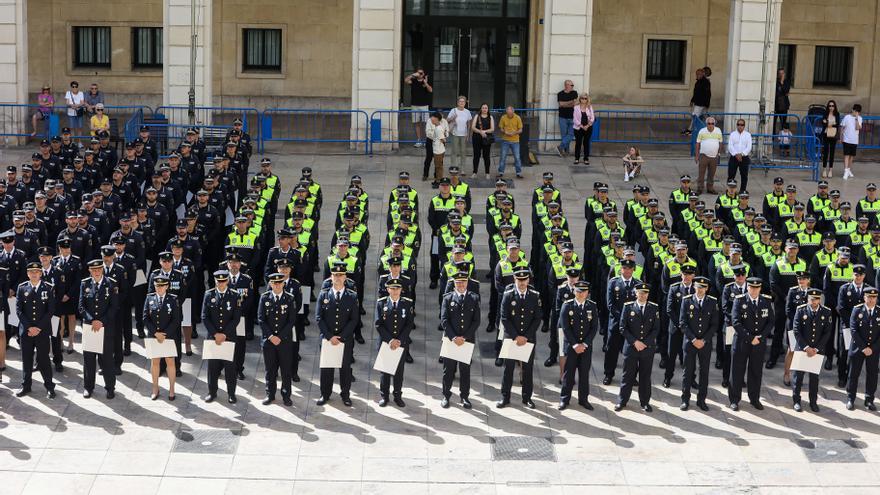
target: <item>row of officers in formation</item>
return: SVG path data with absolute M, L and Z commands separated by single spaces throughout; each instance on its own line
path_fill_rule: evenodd
M 594 336 L 601 335 L 605 385 L 613 382 L 621 352 L 624 358 L 619 407 L 624 408 L 637 381 L 641 406 L 649 411 L 653 355 L 659 353 L 666 388 L 671 385 L 677 363 L 682 368 L 682 408 L 689 407 L 691 387 L 697 389 L 697 406 L 704 409 L 712 347 L 733 407 L 738 408 L 742 386 L 747 383 L 750 402 L 760 408 L 761 373 L 784 357 L 783 381 L 792 386 L 794 406 L 799 408 L 803 372 L 789 371 L 794 351 L 823 355 L 826 370 L 837 360 L 838 386 L 847 388 L 848 406 L 852 408 L 863 364 L 867 371 L 865 406 L 872 409 L 877 377 L 875 291 L 871 286 L 880 270 L 880 201 L 873 183 L 854 209 L 823 181 L 806 203 L 798 200 L 796 188 L 777 177 L 758 210 L 732 180 L 710 209 L 690 188 L 690 177 L 682 176 L 665 215 L 648 187 L 636 185 L 620 216 L 606 184 L 598 182 L 585 202 L 584 259 L 578 257 L 553 174 L 547 171 L 531 195 L 531 260 L 525 258 L 522 220 L 501 178 L 485 204 L 490 253 L 487 330 L 496 334 L 496 365 L 504 367 L 500 408 L 508 405 L 515 366 L 522 366 L 522 400 L 532 407 L 532 365 L 536 351 L 524 363 L 500 357 L 505 338 L 518 345 L 535 344 L 538 330 L 548 333 L 548 367 L 559 363 L 564 388 L 559 407 L 567 407 L 576 380 L 581 404 L 589 408 L 589 374 Z M 359 176 L 353 176 L 336 209 L 329 255 L 320 260 L 317 245 L 323 195 L 307 167 L 284 209 L 282 229 L 273 229 L 281 185 L 268 159 L 261 160 L 259 173 L 247 181 L 250 149 L 238 124 L 221 154 L 199 158 L 196 128 L 164 164 L 155 165 L 146 149 L 151 140 L 147 128 L 112 169 L 88 163 L 75 154 L 53 154 L 58 142 L 48 143 L 51 166 L 43 158 L 6 175 L 17 192 L 0 197 L 10 229 L 1 236 L 0 268 L 6 288 L 17 304 L 7 312 L 7 333 L 20 339 L 25 377 L 19 394 L 29 393 L 34 356 L 50 390 L 52 366 L 63 371 L 63 355 L 71 353 L 77 317 L 108 341 L 99 360 L 109 398 L 132 341 L 132 311 L 138 336 L 175 340 L 179 356 L 153 361 L 154 398 L 158 396 L 158 376 L 168 374 L 171 400 L 181 355 L 188 355 L 200 321 L 216 343 L 229 339 L 237 344 L 233 361 L 209 361 L 207 401 L 215 399 L 220 372 L 224 370 L 229 401 L 235 402 L 235 383 L 243 377 L 245 345 L 260 324 L 267 371 L 267 401 L 274 400 L 279 373 L 283 401 L 290 403 L 291 382 L 298 381 L 299 346 L 313 313 L 323 339 L 345 348 L 339 375 L 342 400 L 348 405 L 355 343 L 363 343 L 364 287 L 371 241 L 368 229 L 369 199 Z M 457 346 L 475 342 L 482 315 L 472 244 L 475 231 L 470 188 L 453 166 L 428 204 L 426 227 L 430 229 L 430 289 L 438 289 L 440 331 Z M 380 379 L 381 404 L 402 403 L 403 364 L 413 360 L 410 350 L 422 233 L 418 194 L 403 171 L 387 199 L 386 234 L 378 258 L 379 291 L 373 321 L 381 341 L 406 350 L 396 372 Z M 444 357 L 443 406 L 447 408 L 457 373 L 463 407 L 469 407 L 469 364 Z M 100 189 L 78 196 L 68 192 L 70 169 L 98 175 Z M 52 236 L 42 215 L 57 206 L 68 226 Z M 94 390 L 96 356 L 85 353 L 85 394 Z M 335 367 L 321 370 L 321 404 L 330 399 Z M 818 376 L 810 375 L 810 407 L 817 409 Z M 41 308 L 24 306 L 40 292 Z M 11 311 L 19 318 L 17 326 L 8 324 Z M 323 282 L 315 284 L 314 273 L 323 271 Z M 39 175 L 44 187 L 29 187 Z M 106 232 L 115 219 L 121 228 Z M 177 231 L 159 233 L 170 224 Z M 51 316 L 61 323 L 52 329 Z

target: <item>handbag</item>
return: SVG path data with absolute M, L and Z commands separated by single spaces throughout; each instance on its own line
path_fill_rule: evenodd
M 494 133 L 487 133 L 483 140 L 483 144 L 490 146 L 495 143 L 495 138 Z M 482 121 L 477 114 L 477 128 L 482 130 L 482 124 L 481 126 Z

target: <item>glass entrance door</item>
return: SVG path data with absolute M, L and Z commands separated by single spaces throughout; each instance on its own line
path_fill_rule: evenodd
M 457 97 L 461 95 L 467 96 L 472 107 L 484 102 L 493 105 L 495 92 L 496 28 L 477 28 L 446 26 L 440 28 L 434 37 L 433 50 L 434 71 L 433 82 L 434 106 L 447 108 L 455 106 Z

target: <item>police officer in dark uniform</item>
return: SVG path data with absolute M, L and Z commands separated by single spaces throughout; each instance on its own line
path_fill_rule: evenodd
M 235 361 L 238 380 L 244 380 L 244 362 L 247 340 L 252 339 L 254 335 L 254 322 L 256 321 L 258 308 L 256 306 L 257 299 L 255 291 L 255 285 L 250 276 L 241 271 L 242 264 L 239 256 L 234 252 L 227 255 L 225 267 L 229 272 L 229 288 L 238 292 L 240 297 L 241 316 L 244 320 L 242 325 L 238 325 L 235 340 L 236 345 L 235 352 Z M 244 333 L 240 332 L 238 327 L 244 327 Z
M 128 296 L 130 285 L 134 282 L 135 272 L 133 264 L 127 267 L 116 261 L 116 248 L 112 245 L 105 245 L 100 248 L 104 264 L 104 275 L 115 281 L 117 289 L 117 297 L 114 303 L 117 307 L 116 313 L 116 320 L 114 328 L 114 361 L 115 365 L 114 372 L 119 376 L 122 372 L 121 368 L 124 358 L 123 319 L 127 316 L 130 323 L 131 317 L 131 310 L 129 305 Z M 102 368 L 103 372 L 107 374 L 107 370 Z
M 81 259 L 71 253 L 71 240 L 63 236 L 57 241 L 58 255 L 52 259 L 53 271 L 58 273 L 54 279 L 55 290 L 58 301 L 56 305 L 56 312 L 60 319 L 60 327 L 57 338 L 57 347 L 53 343 L 53 353 L 57 371 L 62 371 L 57 368 L 61 363 L 60 352 L 66 332 L 69 339 L 69 345 L 66 352 L 70 355 L 73 351 L 73 341 L 81 278 L 84 270 Z
M 83 323 L 83 331 L 104 331 L 103 340 L 103 351 L 100 357 L 101 368 L 106 371 L 103 376 L 107 399 L 113 399 L 115 395 L 115 387 L 116 379 L 114 353 L 115 334 L 118 330 L 115 326 L 117 320 L 118 298 L 118 288 L 115 281 L 104 275 L 104 262 L 100 259 L 95 259 L 88 262 L 89 277 L 82 280 L 80 287 L 80 294 L 78 307 Z M 89 352 L 84 352 L 84 390 L 83 395 L 86 399 L 91 397 L 95 383 L 97 353 Z
M 567 408 L 571 398 L 575 380 L 575 372 L 578 376 L 578 404 L 588 410 L 594 410 L 589 401 L 589 378 L 592 361 L 593 340 L 599 329 L 598 309 L 596 303 L 589 299 L 590 282 L 577 280 L 573 285 L 573 292 L 572 297 L 566 298 L 559 311 L 557 321 L 553 323 L 554 327 L 561 328 L 563 336 L 562 342 L 565 358 L 564 371 L 562 381 L 562 387 L 558 409 L 563 410 Z
M 154 291 L 147 295 L 142 309 L 144 326 L 148 337 L 157 339 L 161 343 L 167 338 L 179 343 L 181 330 L 181 314 L 179 301 L 175 295 L 169 292 L 170 280 L 166 275 L 159 275 L 154 278 Z M 168 371 L 169 385 L 168 399 L 172 402 L 175 398 L 175 383 L 177 372 L 175 357 L 151 358 L 151 366 L 152 388 L 151 399 L 156 400 L 159 396 L 159 389 L 158 380 L 160 373 L 160 362 L 164 362 Z M 176 349 L 179 356 L 179 344 Z
M 317 322 L 322 339 L 329 345 L 344 345 L 342 365 L 339 371 L 340 395 L 345 406 L 351 407 L 350 390 L 352 375 L 351 365 L 353 358 L 353 345 L 355 328 L 360 320 L 358 304 L 358 298 L 355 292 L 345 287 L 346 273 L 346 264 L 336 263 L 330 269 L 332 283 L 330 287 L 322 290 L 319 294 L 315 317 Z M 321 396 L 316 403 L 319 406 L 326 404 L 331 397 L 335 368 L 321 368 L 320 389 Z
M 719 327 L 719 313 L 718 302 L 716 298 L 707 294 L 710 282 L 707 277 L 699 276 L 694 279 L 695 292 L 682 298 L 678 317 L 680 331 L 684 336 L 683 350 L 684 356 L 684 373 L 682 383 L 681 410 L 687 410 L 689 406 L 692 382 L 697 364 L 699 365 L 699 384 L 697 394 L 697 405 L 702 411 L 707 411 L 706 399 L 708 391 L 709 371 L 712 347 L 711 342 Z
M 205 345 L 220 344 L 228 340 L 234 342 L 236 335 L 236 330 L 241 314 L 239 293 L 228 286 L 229 272 L 225 270 L 216 270 L 214 274 L 215 287 L 205 292 L 202 308 L 202 321 L 206 328 L 208 334 Z M 238 401 L 235 394 L 237 382 L 235 365 L 234 361 L 209 360 L 208 367 L 208 394 L 202 398 L 209 403 L 216 399 L 220 372 L 224 371 L 229 403 L 234 404 Z
M 871 411 L 877 411 L 874 401 L 878 377 L 878 360 L 880 360 L 880 308 L 877 307 L 878 289 L 869 287 L 863 290 L 864 302 L 853 309 L 849 323 L 852 334 L 852 340 L 849 351 L 849 374 L 847 386 L 847 399 L 846 406 L 847 410 L 853 410 L 858 385 L 863 364 L 866 368 L 865 391 L 865 406 Z
M 660 321 L 660 310 L 658 305 L 648 300 L 650 286 L 645 283 L 639 283 L 635 285 L 636 300 L 625 303 L 620 312 L 620 325 L 618 330 L 624 340 L 623 350 L 624 362 L 624 372 L 619 393 L 619 399 L 613 410 L 620 411 L 625 407 L 629 399 L 638 373 L 638 394 L 641 407 L 644 411 L 649 413 L 653 410 L 650 404 L 651 392 L 651 373 L 654 354 L 656 350 L 656 338 L 659 333 Z
M 635 261 L 625 259 L 620 261 L 621 275 L 615 277 L 608 281 L 606 295 L 606 299 L 608 311 L 608 340 L 604 363 L 604 372 L 603 385 L 609 385 L 614 375 L 619 355 L 622 349 L 624 341 L 620 326 L 623 307 L 626 302 L 634 301 L 636 298 L 635 287 L 642 282 L 633 276 L 633 271 L 635 267 Z
M 668 388 L 674 375 L 676 357 L 682 356 L 681 362 L 683 363 L 684 341 L 683 333 L 680 327 L 680 316 L 683 299 L 693 294 L 696 290 L 693 284 L 696 268 L 690 265 L 682 265 L 681 270 L 681 279 L 670 286 L 666 299 L 666 309 L 668 324 L 667 354 L 669 359 L 665 362 L 663 387 Z
M 27 273 L 28 281 L 23 282 L 17 287 L 16 294 L 17 299 L 15 310 L 19 319 L 19 330 L 22 359 L 22 386 L 15 394 L 17 398 L 31 393 L 31 378 L 34 367 L 34 356 L 35 350 L 37 363 L 49 399 L 54 399 L 56 395 L 54 390 L 55 386 L 52 377 L 52 368 L 49 356 L 50 342 L 52 335 L 52 319 L 56 301 L 53 285 L 48 281 L 42 281 L 42 269 L 39 261 L 27 264 Z
M 771 296 L 761 293 L 762 279 L 755 277 L 751 277 L 747 279 L 748 286 L 747 293 L 735 297 L 730 319 L 736 333 L 732 346 L 731 383 L 728 392 L 731 410 L 738 411 L 745 376 L 748 372 L 747 384 L 749 400 L 755 409 L 764 410 L 760 400 L 760 390 L 763 370 L 762 366 L 768 339 L 772 336 L 775 326 L 774 306 Z
M 535 290 L 529 287 L 531 272 L 527 269 L 519 269 L 514 276 L 515 280 L 514 287 L 506 291 L 502 297 L 501 308 L 501 324 L 503 328 L 505 339 L 511 339 L 515 341 L 515 345 L 520 346 L 530 343 L 535 344 L 538 329 L 542 321 L 543 311 L 540 294 Z M 525 406 L 532 409 L 536 407 L 531 399 L 533 388 L 533 367 L 535 351 L 533 349 L 528 361 L 522 363 L 522 401 Z M 511 359 L 505 359 L 501 390 L 502 398 L 496 403 L 496 407 L 501 408 L 509 405 L 514 371 L 519 361 Z
M 832 314 L 830 309 L 820 303 L 824 291 L 815 288 L 807 290 L 808 302 L 798 307 L 793 318 L 793 329 L 795 340 L 794 351 L 804 351 L 810 358 L 824 350 L 828 340 L 833 335 L 832 324 Z M 800 394 L 805 372 L 795 370 L 793 380 L 793 409 L 798 412 L 802 411 Z M 811 373 L 809 377 L 809 405 L 812 412 L 819 412 L 817 401 L 819 385 L 819 375 Z
M 450 340 L 456 345 L 461 346 L 466 342 L 475 343 L 476 332 L 480 324 L 481 312 L 479 295 L 468 289 L 470 280 L 468 272 L 460 272 L 454 276 L 454 290 L 445 293 L 441 306 L 440 324 L 445 337 Z M 461 406 L 466 409 L 471 409 L 472 405 L 468 399 L 470 390 L 470 364 L 456 361 L 451 359 L 443 359 L 442 395 L 441 408 L 448 408 L 452 384 L 455 378 L 456 371 L 460 372 L 459 394 L 461 399 Z
M 258 306 L 258 319 L 262 332 L 261 344 L 266 370 L 266 397 L 263 401 L 263 406 L 274 402 L 279 366 L 281 371 L 281 393 L 284 406 L 292 406 L 291 396 L 293 363 L 299 351 L 299 346 L 294 328 L 301 301 L 292 294 L 284 290 L 285 275 L 278 273 L 274 273 L 269 276 L 270 289 L 261 295 Z
M 379 298 L 376 303 L 374 319 L 376 331 L 381 339 L 378 344 L 381 348 L 382 343 L 387 343 L 393 351 L 400 347 L 408 348 L 411 344 L 410 335 L 414 325 L 414 304 L 412 300 L 402 296 L 403 285 L 398 278 L 386 282 L 387 297 Z M 396 371 L 393 376 L 393 401 L 399 407 L 406 407 L 402 398 L 402 389 L 405 359 L 401 357 Z M 379 407 L 387 406 L 392 375 L 385 373 L 381 373 L 380 382 L 380 394 Z
M 838 388 L 846 388 L 847 378 L 849 368 L 848 361 L 849 348 L 844 345 L 843 332 L 851 330 L 849 326 L 853 309 L 864 301 L 864 290 L 871 286 L 865 283 L 867 269 L 864 265 L 856 264 L 853 268 L 853 280 L 841 286 L 838 293 L 837 308 L 840 324 L 840 331 L 833 337 L 839 339 L 838 348 Z

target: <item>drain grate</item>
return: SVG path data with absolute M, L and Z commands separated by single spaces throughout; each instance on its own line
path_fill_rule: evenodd
M 866 461 L 860 450 L 866 446 L 864 443 L 856 440 L 841 440 L 819 439 L 817 440 L 798 440 L 797 444 L 803 451 L 809 462 L 822 463 L 865 463 Z
M 492 452 L 492 459 L 496 461 L 505 461 L 509 460 L 518 461 L 556 461 L 555 449 L 550 438 L 523 436 L 507 436 L 503 437 L 493 437 Z
M 199 429 L 195 430 L 181 430 L 177 432 L 174 444 L 171 452 L 184 453 L 223 454 L 233 454 L 236 452 L 239 439 L 239 434 L 235 431 L 223 429 Z

